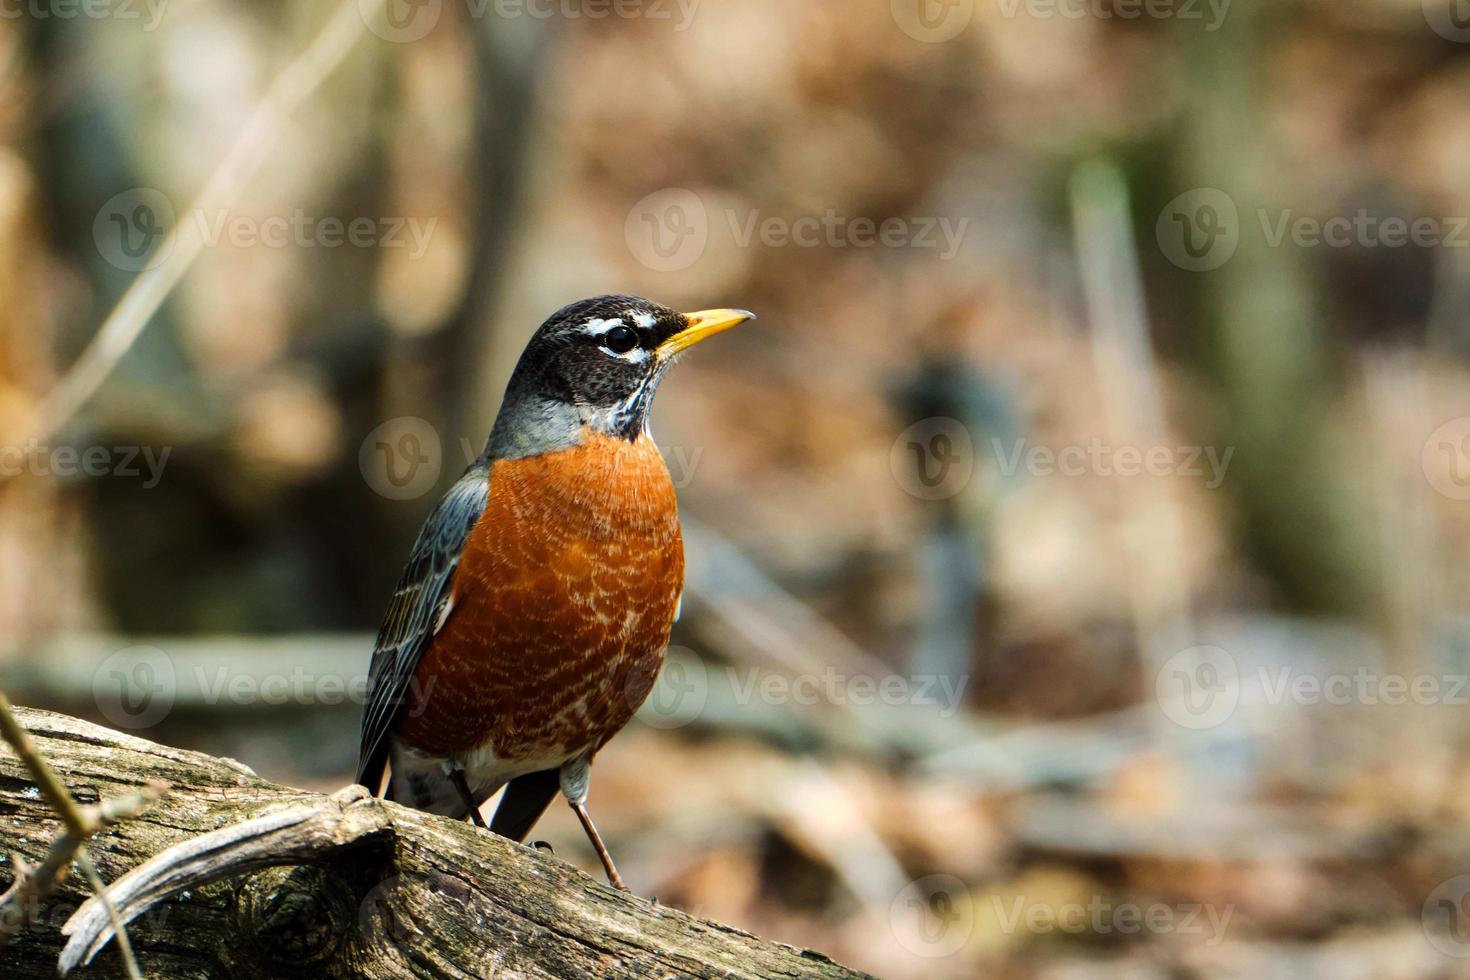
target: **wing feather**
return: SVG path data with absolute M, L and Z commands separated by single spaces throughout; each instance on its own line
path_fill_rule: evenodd
M 443 625 L 451 606 L 454 575 L 467 538 L 488 504 L 489 468 L 480 463 L 467 471 L 442 499 L 421 529 L 382 623 L 371 660 L 361 737 L 357 782 L 375 791 L 387 762 L 388 733 L 409 692 L 411 680 L 429 640 Z

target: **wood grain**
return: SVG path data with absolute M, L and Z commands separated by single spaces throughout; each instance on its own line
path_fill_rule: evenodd
M 357 787 L 326 797 L 269 783 L 234 761 L 168 748 L 68 717 L 20 708 L 17 714 L 76 798 L 83 803 L 134 793 L 151 779 L 168 782 L 171 793 L 137 818 L 99 835 L 88 848 L 112 891 L 146 975 L 173 978 L 627 977 L 842 978 L 862 976 L 817 953 L 761 940 L 739 930 L 616 892 L 554 858 L 453 821 L 369 798 Z M 35 910 L 25 931 L 4 954 L 0 971 L 6 978 L 53 978 L 69 931 L 79 958 L 94 949 L 96 957 L 71 975 L 114 978 L 123 972 L 103 916 L 78 875 L 65 888 Z M 13 753 L 0 753 L 0 849 L 37 861 L 60 826 Z

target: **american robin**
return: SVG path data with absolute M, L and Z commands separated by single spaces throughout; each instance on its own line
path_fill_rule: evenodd
M 556 313 L 535 332 L 515 369 L 485 450 L 441 500 L 419 533 L 379 632 L 370 668 L 357 781 L 379 791 L 387 767 L 386 798 L 426 811 L 483 822 L 478 807 L 501 787 L 507 788 L 488 829 L 521 842 L 560 789 L 579 818 L 614 887 L 626 889 L 587 811 L 589 766 L 597 752 L 628 722 L 651 690 L 681 603 L 684 560 L 674 485 L 647 427 L 653 394 L 678 356 L 694 344 L 754 317 L 748 311 L 720 309 L 685 315 L 636 296 L 606 296 L 575 303 Z

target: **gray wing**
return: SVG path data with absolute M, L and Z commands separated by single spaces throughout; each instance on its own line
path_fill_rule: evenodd
M 389 731 L 409 692 L 411 679 L 429 641 L 441 625 L 450 596 L 453 579 L 466 539 L 487 505 L 489 482 L 488 466 L 476 464 L 449 490 L 421 529 L 378 634 L 370 666 L 361 736 L 357 782 L 376 792 L 387 760 Z

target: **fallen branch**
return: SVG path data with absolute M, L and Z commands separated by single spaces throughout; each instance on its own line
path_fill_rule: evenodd
M 138 793 L 86 807 L 79 806 L 52 769 L 17 718 L 8 699 L 0 691 L 0 735 L 15 754 L 35 783 L 36 792 L 61 819 L 61 830 L 56 834 L 40 866 L 34 868 L 17 853 L 12 860 L 14 874 L 10 885 L 0 896 L 0 952 L 23 928 L 38 904 L 61 885 L 74 864 L 79 865 L 111 922 L 127 974 L 133 980 L 141 977 L 124 925 L 105 895 L 105 885 L 86 851 L 85 843 L 100 831 L 134 815 L 166 793 L 166 786 L 154 782 Z
M 327 797 L 269 783 L 232 761 L 168 748 L 60 715 L 17 708 L 16 715 L 76 797 L 117 798 L 163 780 L 171 792 L 145 815 L 96 837 L 88 851 L 111 885 L 107 892 L 118 922 L 126 923 L 138 961 L 149 976 L 313 977 L 518 976 L 839 978 L 861 976 L 816 953 L 764 941 L 737 930 L 618 893 L 557 859 L 460 823 L 372 799 L 356 786 Z M 85 883 L 70 878 L 57 889 L 52 907 L 0 957 L 0 973 L 9 978 L 54 978 L 59 963 L 86 977 L 123 976 L 111 939 L 117 926 L 103 903 L 89 897 Z M 0 846 L 31 855 L 57 824 L 56 816 L 37 795 L 19 758 L 0 755 Z

